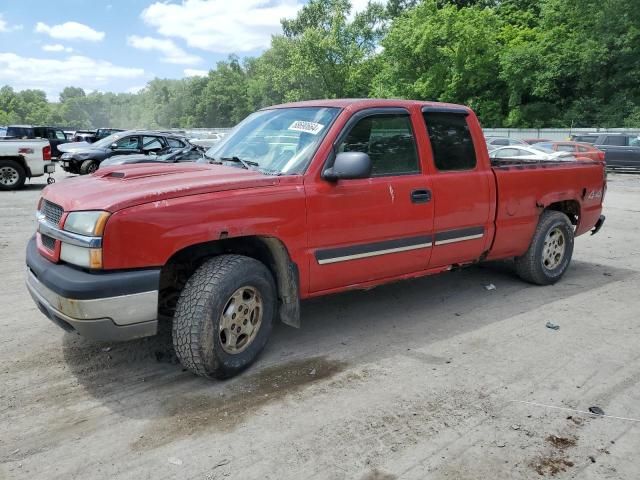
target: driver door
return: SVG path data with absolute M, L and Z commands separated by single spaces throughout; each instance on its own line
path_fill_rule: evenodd
M 358 151 L 367 153 L 372 161 L 372 174 L 370 178 L 332 182 L 319 178 L 305 184 L 310 250 L 310 292 L 319 292 L 411 273 L 426 269 L 431 255 L 433 216 L 433 204 L 430 200 L 430 179 L 423 173 L 417 150 L 411 118 L 406 110 L 395 108 L 359 112 L 350 121 L 336 143 L 336 152 Z

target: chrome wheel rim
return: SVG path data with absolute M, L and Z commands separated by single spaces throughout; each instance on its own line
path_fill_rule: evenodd
M 219 323 L 219 339 L 223 350 L 229 354 L 239 354 L 248 348 L 254 340 L 261 326 L 263 311 L 263 302 L 259 292 L 253 287 L 245 286 L 236 290 L 226 303 L 221 315 Z
M 98 168 L 98 166 L 94 163 L 93 163 L 89 165 L 86 172 L 90 174 L 95 172 Z
M 11 186 L 16 185 L 19 179 L 19 175 L 18 171 L 14 168 L 9 166 L 5 166 L 0 169 L 0 183 L 5 186 Z
M 566 247 L 566 239 L 564 234 L 559 227 L 555 227 L 546 234 L 542 255 L 542 266 L 548 270 L 552 270 L 558 267 L 562 262 L 565 255 Z

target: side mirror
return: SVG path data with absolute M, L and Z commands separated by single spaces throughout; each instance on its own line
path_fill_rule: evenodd
M 109 148 L 113 150 L 118 148 L 118 147 L 117 143 L 112 143 Z
M 368 154 L 361 152 L 342 152 L 337 154 L 333 166 L 325 170 L 322 176 L 325 180 L 332 181 L 369 178 L 371 174 L 372 166 L 370 158 Z

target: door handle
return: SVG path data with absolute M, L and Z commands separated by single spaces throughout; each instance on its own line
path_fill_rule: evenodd
M 418 189 L 411 192 L 411 199 L 412 203 L 427 203 L 432 199 L 431 191 L 427 189 Z

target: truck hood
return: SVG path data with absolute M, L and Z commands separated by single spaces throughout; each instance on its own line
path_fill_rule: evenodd
M 179 197 L 213 192 L 254 188 L 279 184 L 279 179 L 256 171 L 221 165 L 144 163 L 146 164 L 118 165 L 99 169 L 95 174 L 71 178 L 49 186 L 43 190 L 43 197 L 63 207 L 65 211 L 86 210 L 104 210 L 113 212 L 132 206 Z

